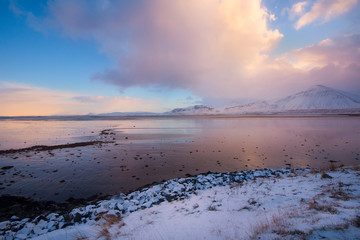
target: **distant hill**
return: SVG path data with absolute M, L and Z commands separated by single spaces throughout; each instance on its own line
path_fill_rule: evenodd
M 96 114 L 95 115 L 93 114 L 89 114 L 89 115 L 98 116 L 142 116 L 157 115 L 161 115 L 161 113 L 145 112 L 114 112 L 110 113 Z
M 216 109 L 212 107 L 204 105 L 196 105 L 183 108 L 176 108 L 168 112 L 163 113 L 141 112 L 118 112 L 99 114 L 90 114 L 87 116 L 99 116 L 103 117 L 122 116 L 148 116 L 171 115 L 194 115 L 239 114 L 262 114 L 285 113 L 298 113 L 302 114 L 313 113 L 319 113 L 323 114 L 332 113 L 360 113 L 360 97 L 350 93 L 328 87 L 321 85 L 317 85 L 308 89 L 283 98 L 271 101 L 261 101 L 220 109 Z
M 300 111 L 301 112 L 336 112 L 336 110 L 342 112 L 345 110 L 349 111 L 354 110 L 360 111 L 360 97 L 353 95 L 353 94 L 338 90 L 321 85 L 317 85 L 308 89 L 286 97 L 284 98 L 272 101 L 264 101 L 241 105 L 227 108 L 223 110 L 223 113 L 228 114 L 258 113 L 292 112 Z
M 184 108 L 176 108 L 171 111 L 166 113 L 166 114 L 177 115 L 197 115 L 212 114 L 216 113 L 215 109 L 211 107 L 203 105 L 196 105 L 192 106 Z

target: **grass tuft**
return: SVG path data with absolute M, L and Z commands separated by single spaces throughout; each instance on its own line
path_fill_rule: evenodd
M 336 171 L 337 168 L 335 164 L 331 162 L 329 168 L 330 171 Z
M 210 205 L 208 208 L 209 211 L 217 211 L 219 210 L 215 207 L 217 206 Z
M 324 212 L 328 212 L 332 214 L 337 214 L 338 212 L 339 211 L 335 208 L 336 206 L 336 204 L 334 203 L 329 203 L 325 201 L 324 201 L 321 203 L 318 202 L 315 197 L 308 202 L 308 209 L 311 210 L 315 210 Z
M 82 233 L 78 231 L 75 235 L 76 236 L 74 236 L 76 240 L 88 240 L 89 238 Z
M 110 233 L 109 230 L 113 225 L 117 224 L 119 228 L 120 228 L 126 224 L 122 222 L 122 218 L 120 215 L 120 214 L 115 215 L 115 214 L 100 213 L 97 217 L 98 220 L 102 219 L 103 220 L 99 225 L 101 228 L 98 234 L 98 239 L 100 239 L 111 240 L 112 238 Z

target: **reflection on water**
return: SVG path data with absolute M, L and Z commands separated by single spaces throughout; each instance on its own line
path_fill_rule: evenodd
M 50 145 L 97 140 L 111 142 L 106 144 L 48 151 L 0 155 L 0 167 L 15 166 L 10 169 L 1 171 L 0 180 L 0 194 L 15 194 L 62 201 L 70 197 L 87 197 L 97 193 L 112 194 L 130 190 L 157 181 L 210 171 L 223 172 L 260 168 L 307 167 L 327 167 L 331 164 L 357 165 L 360 161 L 360 122 L 358 117 L 281 118 L 225 118 L 203 117 L 183 117 L 175 118 L 163 117 L 161 118 L 138 118 L 119 120 L 85 121 L 0 121 L 0 149 L 21 148 L 37 145 Z M 103 129 L 112 129 L 111 134 L 99 134 Z

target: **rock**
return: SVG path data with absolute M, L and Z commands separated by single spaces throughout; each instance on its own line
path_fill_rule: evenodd
M 333 177 L 327 174 L 328 173 L 324 173 L 321 175 L 321 179 L 332 179 Z
M 22 229 L 17 232 L 17 234 L 22 234 L 27 235 L 33 230 L 34 226 L 34 224 L 30 223 L 26 223 Z
M 121 203 L 117 203 L 117 205 L 116 205 L 118 210 L 123 211 L 124 209 L 123 205 Z
M 25 239 L 27 238 L 27 235 L 25 234 L 16 234 L 16 236 L 14 236 L 18 239 L 22 239 L 20 240 Z
M 57 224 L 58 223 L 54 221 L 50 221 L 47 225 L 46 228 L 50 231 L 56 230 L 57 228 L 56 229 Z
M 152 206 L 152 202 L 148 201 L 150 202 L 146 202 L 145 204 L 142 205 L 146 208 L 150 208 Z
M 2 221 L 4 222 L 0 222 L 0 230 L 5 230 L 9 228 L 11 224 L 10 225 L 10 221 Z
M 25 223 L 29 221 L 31 219 L 27 218 L 25 218 L 21 220 L 20 223 Z
M 58 226 L 58 229 L 60 229 L 66 224 L 64 222 L 60 222 Z
M 39 235 L 42 229 L 42 228 L 36 225 L 37 226 L 34 226 L 33 230 L 32 230 L 34 234 L 35 235 L 37 235 L 35 236 Z
M 60 214 L 52 213 L 50 214 L 45 218 L 50 221 L 52 220 L 55 220 L 59 215 Z
M 76 213 L 74 217 L 74 223 L 78 223 L 81 222 L 82 217 L 80 213 Z
M 14 167 L 15 166 L 5 166 L 0 169 L 2 170 L 8 170 Z
M 36 226 L 40 228 L 41 229 L 45 228 L 45 227 L 47 223 L 47 221 L 46 221 L 42 219 L 42 220 L 39 221 Z
M 42 229 L 39 233 L 38 235 L 42 235 L 48 232 L 48 229 Z

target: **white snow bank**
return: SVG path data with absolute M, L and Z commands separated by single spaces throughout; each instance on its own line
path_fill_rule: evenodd
M 360 239 L 359 216 L 360 179 L 358 170 L 342 169 L 338 171 L 328 172 L 328 176 L 321 173 L 312 173 L 308 170 L 300 170 L 292 172 L 288 170 L 257 170 L 238 173 L 199 175 L 195 177 L 171 180 L 161 184 L 112 199 L 84 208 L 74 209 L 70 215 L 75 215 L 77 219 L 72 226 L 68 226 L 61 229 L 55 230 L 49 228 L 49 221 L 45 223 L 49 232 L 34 238 L 41 240 L 54 239 L 178 239 L 252 239 L 260 237 L 264 239 L 302 239 L 306 237 L 310 239 L 322 239 L 322 237 L 334 239 Z M 9 231 L 6 239 L 23 239 L 31 237 L 37 225 L 25 227 L 11 236 Z M 159 198 L 164 200 L 158 205 L 152 205 L 158 202 Z M 53 215 L 53 223 L 57 216 Z M 174 200 L 169 203 L 165 200 Z

